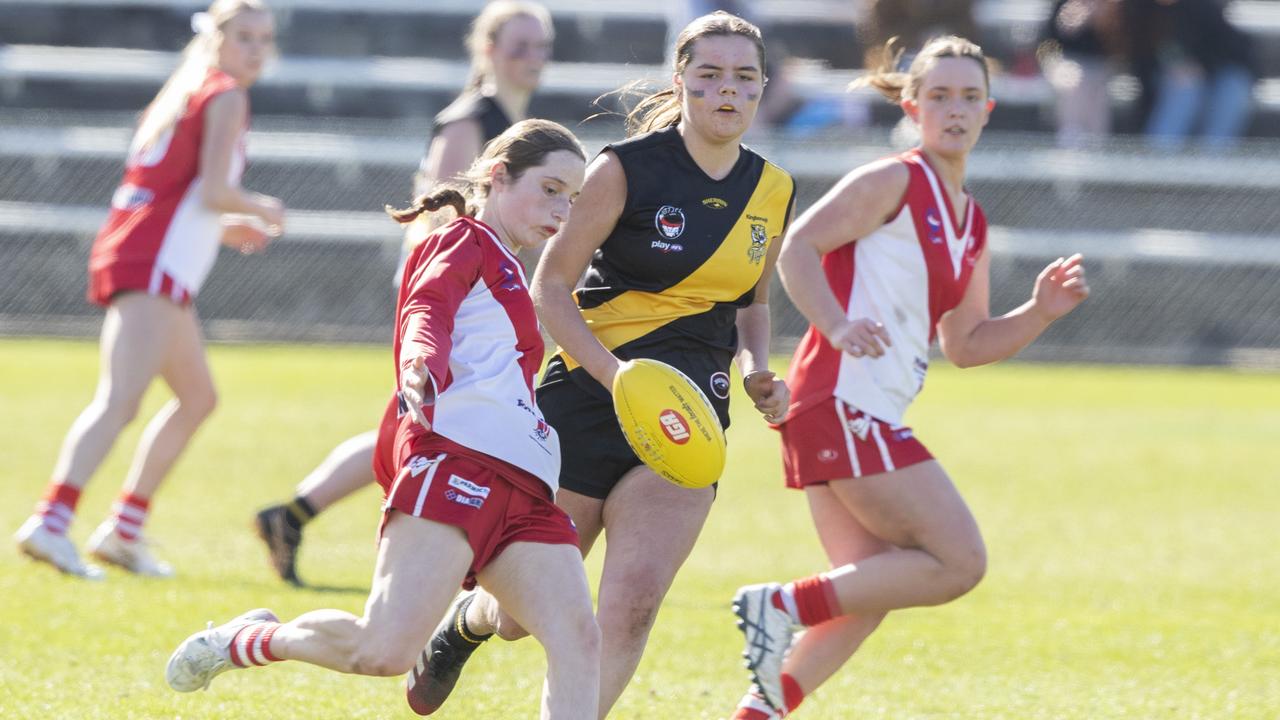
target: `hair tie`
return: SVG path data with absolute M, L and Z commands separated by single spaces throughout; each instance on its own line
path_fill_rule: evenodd
M 208 12 L 201 11 L 192 14 L 190 23 L 193 33 L 198 34 L 213 34 L 218 29 L 212 17 Z

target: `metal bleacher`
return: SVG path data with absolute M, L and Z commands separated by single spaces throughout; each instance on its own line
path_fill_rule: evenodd
M 1089 327 L 1087 317 L 1064 323 L 1036 350 L 1040 357 L 1219 362 L 1240 348 L 1280 348 L 1280 299 L 1243 289 L 1268 286 L 1256 277 L 1280 266 L 1280 242 L 1258 242 L 1280 225 L 1280 22 L 1280 1 L 1252 0 L 1232 3 L 1231 18 L 1257 37 L 1266 75 L 1255 88 L 1256 111 L 1249 140 L 1235 153 L 1158 155 L 1125 140 L 1068 152 L 1052 148 L 1052 96 L 1043 78 L 1000 74 L 992 82 L 1000 106 L 969 170 L 970 184 L 992 221 L 991 245 L 1001 254 L 994 279 L 996 310 L 1020 303 L 1039 264 L 1070 249 L 1084 248 L 1101 260 L 1094 285 L 1115 288 L 1090 300 L 1091 314 L 1122 314 L 1145 307 L 1143 327 Z M 289 209 L 288 235 L 260 259 L 229 255 L 220 261 L 199 306 L 212 337 L 326 341 L 385 340 L 398 232 L 380 208 L 405 201 L 430 117 L 455 96 L 468 71 L 461 39 L 479 0 L 274 0 L 282 58 L 253 90 L 254 128 L 246 186 L 281 196 Z M 133 120 L 172 69 L 198 3 L 190 0 L 8 0 L 0 4 L 0 333 L 92 333 L 99 316 L 83 303 L 83 258 L 116 184 Z M 661 2 L 545 0 L 556 25 L 555 56 L 530 112 L 578 129 L 591 150 L 618 136 L 620 124 L 611 116 L 582 125 L 597 97 L 636 79 L 662 80 L 667 25 Z M 755 5 L 770 42 L 785 44 L 791 54 L 825 60 L 803 65 L 794 82 L 804 94 L 835 96 L 857 75 L 862 52 L 854 31 L 855 3 L 832 0 L 771 0 Z M 863 97 L 872 125 L 800 141 L 758 133 L 751 144 L 798 177 L 802 210 L 855 164 L 886 154 L 897 109 Z M 1033 42 L 1051 3 L 1039 0 L 985 0 L 975 10 L 984 48 L 1005 60 Z M 1239 321 L 1224 322 L 1209 308 L 1172 309 L 1171 292 L 1132 281 L 1145 273 L 1203 273 L 1204 288 L 1240 287 L 1244 306 L 1263 309 Z M 1121 77 L 1112 84 L 1115 111 L 1123 115 L 1132 101 L 1132 84 Z M 788 338 L 799 332 L 793 310 L 779 302 L 774 326 Z M 289 275 L 308 282 L 274 282 Z

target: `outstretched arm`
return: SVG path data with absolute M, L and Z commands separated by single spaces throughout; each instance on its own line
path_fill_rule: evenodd
M 990 254 L 988 249 L 984 249 L 975 266 L 970 284 L 961 303 L 942 317 L 938 324 L 938 336 L 943 353 L 951 362 L 962 368 L 992 363 L 1011 357 L 1032 342 L 1055 320 L 1069 313 L 1088 297 L 1089 291 L 1082 262 L 1084 257 L 1077 253 L 1068 258 L 1059 258 L 1048 265 L 1037 277 L 1031 299 L 1021 306 L 998 318 L 991 318 L 989 310 L 989 280 Z

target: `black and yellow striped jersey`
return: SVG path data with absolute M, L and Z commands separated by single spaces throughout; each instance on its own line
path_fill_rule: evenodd
M 676 128 L 667 128 L 608 146 L 622 164 L 627 184 L 627 199 L 616 226 L 591 259 L 583 284 L 574 296 L 588 327 L 603 345 L 623 360 L 646 356 L 669 361 L 668 354 L 710 353 L 725 370 L 737 348 L 736 311 L 751 304 L 771 244 L 779 242 L 794 203 L 795 185 L 791 175 L 744 146 L 732 171 L 720 181 L 708 177 L 690 156 Z M 578 364 L 562 354 L 553 360 L 545 382 Z

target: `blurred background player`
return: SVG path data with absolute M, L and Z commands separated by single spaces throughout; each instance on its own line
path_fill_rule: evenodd
M 801 217 L 784 244 L 779 266 L 788 293 L 811 324 L 794 357 L 789 378 L 795 399 L 780 427 L 787 486 L 805 490 L 815 526 L 833 570 L 783 585 L 772 583 L 741 588 L 733 602 L 746 638 L 746 656 L 756 682 L 733 717 L 738 720 L 784 717 L 840 667 L 892 609 L 943 604 L 972 590 L 985 573 L 986 551 L 975 520 L 947 474 L 901 419 L 925 381 L 930 343 L 936 334 L 945 357 L 964 368 L 1010 358 L 1089 295 L 1080 255 L 1054 261 L 1037 276 L 1031 300 L 1000 318 L 991 318 L 986 216 L 964 187 L 966 161 L 993 109 L 986 60 L 977 45 L 955 36 L 932 40 L 915 58 L 905 74 L 885 68 L 862 80 L 896 103 L 920 130 L 920 147 L 855 169 Z M 807 628 L 791 643 L 795 627 Z
M 540 319 L 562 350 L 551 359 L 538 391 L 539 405 L 566 445 L 557 502 L 575 520 L 584 556 L 604 530 L 609 541 L 598 592 L 602 653 L 599 717 L 606 716 L 635 673 L 665 594 L 696 541 L 715 497 L 715 488 L 686 489 L 668 482 L 639 462 L 618 426 L 609 389 L 622 361 L 651 357 L 675 366 L 703 390 L 727 428 L 731 363 L 736 359 L 750 397 L 766 419 L 779 419 L 789 401 L 786 386 L 767 369 L 770 337 L 768 286 L 779 245 L 795 202 L 792 176 L 740 144 L 756 113 L 765 84 L 763 40 L 756 26 L 722 11 L 696 19 L 684 29 L 677 44 L 672 87 L 648 97 L 629 116 L 629 139 L 609 146 L 593 161 L 581 201 L 584 207 L 548 245 L 532 284 Z M 464 595 L 436 632 L 424 655 L 426 672 L 409 694 L 432 711 L 445 701 L 470 653 L 494 631 L 511 640 L 524 632 L 499 610 L 493 594 Z M 584 287 L 573 290 L 585 271 Z
M 66 532 L 73 519 L 80 493 L 126 425 L 134 418 L 146 389 L 158 374 L 175 394 L 146 427 L 112 514 L 91 536 L 85 549 L 96 558 L 142 575 L 171 576 L 172 566 L 152 556 L 142 534 L 152 497 L 199 426 L 214 410 L 216 395 L 193 302 L 216 259 L 220 241 L 247 254 L 262 250 L 283 225 L 283 204 L 276 198 L 245 191 L 238 185 L 245 163 L 245 135 L 249 121 L 248 91 L 274 51 L 274 20 L 260 0 L 219 0 L 191 19 L 195 35 L 184 51 L 181 62 L 142 115 L 131 144 L 123 180 L 113 196 L 111 210 L 94 243 L 89 264 L 88 300 L 107 308 L 101 335 L 101 369 L 95 397 L 72 425 L 61 447 L 46 494 L 15 537 L 21 551 L 66 573 L 97 579 L 100 568 L 82 562 Z M 231 219 L 244 215 L 261 222 Z
M 435 117 L 429 146 L 414 180 L 415 198 L 438 180 L 447 180 L 466 170 L 489 141 L 526 116 L 528 105 L 551 53 L 553 29 L 549 12 L 538 3 L 503 0 L 488 4 L 473 23 L 465 43 L 471 58 L 471 76 L 459 97 Z M 302 584 L 295 567 L 304 524 L 335 503 L 375 481 L 372 466 L 377 430 L 371 430 L 343 441 L 296 487 L 294 498 L 288 503 L 267 507 L 257 514 L 254 527 L 268 548 L 273 569 L 288 583 Z M 435 225 L 426 222 L 407 225 L 401 267 L 409 251 L 430 232 L 447 221 L 448 210 L 428 216 Z
M 532 386 L 545 349 L 517 251 L 537 247 L 559 230 L 584 182 L 585 152 L 571 132 L 547 120 L 519 122 L 493 141 L 463 180 L 465 194 L 443 183 L 394 216 L 402 222 L 429 222 L 428 213 L 449 205 L 461 217 L 427 237 L 410 255 L 399 294 L 395 346 L 397 393 L 392 398 L 379 431 L 376 468 L 385 495 L 376 570 L 363 618 L 338 610 L 315 610 L 282 625 L 269 610 L 253 610 L 219 627 L 193 634 L 173 654 L 165 674 L 171 687 L 184 693 L 200 689 L 225 670 L 292 658 L 346 673 L 383 676 L 408 672 L 459 585 L 481 581 L 544 646 L 549 661 L 541 717 L 586 720 L 596 714 L 600 647 L 588 583 L 571 520 L 553 501 L 560 467 L 559 441 L 538 410 Z

